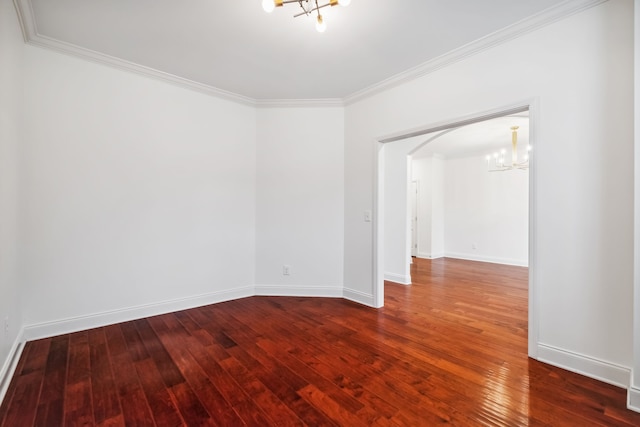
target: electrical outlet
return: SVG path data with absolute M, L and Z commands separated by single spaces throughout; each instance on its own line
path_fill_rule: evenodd
M 283 275 L 285 275 L 287 276 L 291 274 L 291 267 L 288 265 L 283 265 Z

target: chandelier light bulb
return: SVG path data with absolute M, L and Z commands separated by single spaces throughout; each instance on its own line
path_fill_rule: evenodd
M 323 19 L 322 15 L 319 14 L 317 18 L 316 27 L 317 31 L 321 33 L 323 33 L 326 29 L 326 24 Z
M 338 4 L 341 6 L 345 7 L 349 5 L 351 1 L 352 0 L 338 0 Z
M 263 0 L 262 2 L 262 6 L 265 12 L 270 13 L 275 9 L 275 4 L 274 0 Z

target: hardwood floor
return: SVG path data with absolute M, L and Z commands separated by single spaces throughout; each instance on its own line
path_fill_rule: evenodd
M 342 299 L 281 297 L 253 297 L 27 343 L 15 375 L 0 410 L 0 427 L 97 425 L 102 426 L 290 426 L 428 426 L 448 423 L 460 426 L 639 426 L 640 414 L 625 410 L 626 390 L 527 359 L 527 269 L 448 259 L 415 261 L 412 270 L 413 286 L 386 284 L 385 308 L 376 311 Z

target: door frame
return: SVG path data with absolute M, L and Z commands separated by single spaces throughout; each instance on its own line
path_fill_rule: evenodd
M 373 166 L 374 174 L 373 207 L 372 288 L 374 307 L 384 307 L 384 301 L 384 235 L 384 156 L 380 153 L 385 144 L 413 137 L 518 113 L 529 110 L 529 142 L 534 147 L 539 147 L 540 142 L 537 137 L 538 133 L 539 98 L 531 98 L 494 109 L 465 116 L 428 124 L 417 128 L 408 129 L 373 139 Z M 530 159 L 529 176 L 529 241 L 528 262 L 529 266 L 528 283 L 528 356 L 537 359 L 538 353 L 537 347 L 539 332 L 539 306 L 535 272 L 535 263 L 537 250 L 536 237 L 537 222 L 536 207 L 536 183 L 537 179 L 535 155 Z

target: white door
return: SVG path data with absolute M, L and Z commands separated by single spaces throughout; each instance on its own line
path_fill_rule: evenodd
M 411 210 L 410 208 L 411 216 L 411 256 L 413 257 L 417 256 L 417 225 L 417 215 L 418 181 L 411 181 L 411 190 L 410 194 L 411 202 Z

